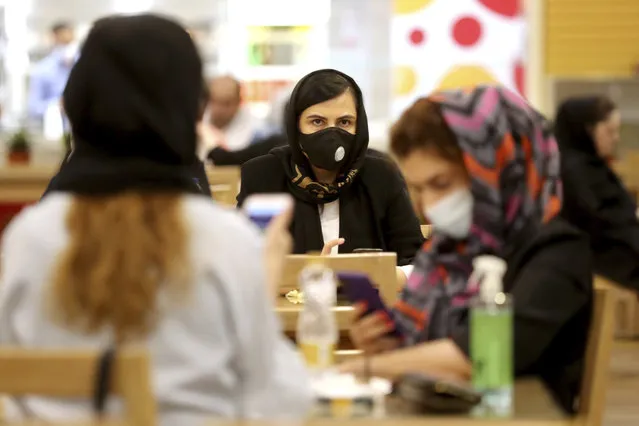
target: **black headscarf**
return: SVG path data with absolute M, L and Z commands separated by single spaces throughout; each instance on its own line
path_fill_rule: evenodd
M 73 153 L 55 178 L 55 191 L 65 191 L 86 195 L 107 195 L 129 190 L 156 192 L 161 191 L 201 193 L 192 171 L 198 160 L 196 156 L 196 125 L 202 89 L 202 64 L 193 41 L 183 27 L 171 20 L 155 15 L 146 14 L 134 16 L 117 16 L 101 19 L 95 23 L 86 40 L 79 58 L 71 72 L 63 97 L 65 112 L 70 121 L 73 133 L 74 147 Z
M 599 155 L 589 128 L 597 123 L 598 119 L 597 115 L 597 108 L 600 98 L 593 96 L 587 97 L 571 98 L 561 104 L 555 121 L 555 135 L 562 150 L 569 151 L 571 155 L 579 153 L 587 156 L 594 160 L 604 161 Z
M 561 153 L 562 179 L 564 186 L 565 200 L 562 214 L 572 223 L 584 229 L 584 222 L 589 214 L 602 214 L 611 215 L 609 219 L 617 222 L 622 217 L 624 222 L 636 223 L 636 205 L 618 177 L 610 167 L 605 159 L 600 156 L 591 133 L 592 127 L 602 119 L 598 115 L 598 104 L 602 99 L 596 96 L 571 98 L 561 104 L 554 124 L 556 137 Z M 586 210 L 593 210 L 588 214 Z
M 310 73 L 299 81 L 293 91 L 285 113 L 285 123 L 288 142 L 288 146 L 274 149 L 271 153 L 277 156 L 282 162 L 289 181 L 289 189 L 294 196 L 304 201 L 321 204 L 336 200 L 339 196 L 340 192 L 352 184 L 364 162 L 369 142 L 368 122 L 364 106 L 361 89 L 351 77 L 336 70 L 324 69 Z M 319 101 L 314 103 L 306 104 L 300 101 L 300 92 L 309 88 L 305 87 L 310 78 L 319 74 L 332 74 L 342 76 L 349 84 L 351 92 L 355 98 L 357 115 L 356 132 L 354 140 L 354 145 L 349 151 L 348 157 L 339 171 L 335 184 L 324 184 L 316 181 L 310 163 L 304 154 L 299 143 L 299 130 L 298 123 L 301 112 L 313 105 L 330 99 L 321 99 L 322 87 L 317 87 Z

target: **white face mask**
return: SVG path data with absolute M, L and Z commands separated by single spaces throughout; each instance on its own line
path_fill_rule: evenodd
M 460 189 L 448 195 L 429 208 L 424 208 L 424 213 L 433 225 L 435 232 L 440 232 L 456 239 L 463 239 L 469 235 L 473 217 L 473 208 L 474 200 L 472 194 L 469 189 Z

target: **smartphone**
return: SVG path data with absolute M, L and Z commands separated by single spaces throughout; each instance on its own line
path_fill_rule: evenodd
M 275 193 L 271 194 L 257 194 L 251 195 L 244 201 L 243 209 L 252 222 L 254 222 L 257 226 L 263 230 L 267 227 L 272 219 L 289 209 L 293 204 L 293 200 L 290 194 L 284 193 Z
M 384 312 L 392 321 L 394 316 L 382 300 L 378 289 L 374 287 L 368 276 L 362 273 L 348 272 L 339 272 L 337 277 L 341 285 L 341 293 L 352 303 L 366 302 L 367 309 L 363 316 L 366 316 L 379 311 Z M 397 337 L 401 337 L 399 330 L 396 327 L 387 334 Z
M 371 253 L 382 253 L 383 251 L 382 249 L 378 248 L 356 248 L 358 249 L 354 249 L 353 252 L 354 254 Z

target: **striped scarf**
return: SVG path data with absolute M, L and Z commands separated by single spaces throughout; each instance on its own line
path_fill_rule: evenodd
M 559 212 L 561 205 L 561 186 L 559 152 L 548 122 L 519 96 L 502 87 L 482 86 L 467 90 L 459 90 L 435 94 L 429 99 L 439 104 L 444 119 L 456 137 L 462 151 L 465 165 L 471 177 L 471 189 L 474 199 L 473 220 L 469 237 L 462 243 L 437 233 L 426 243 L 416 257 L 414 270 L 394 310 L 398 326 L 405 336 L 407 345 L 430 340 L 449 337 L 456 323 L 461 320 L 476 289 L 467 285 L 472 269 L 472 261 L 477 255 L 490 254 L 506 259 L 520 244 L 534 236 L 542 224 L 547 222 Z

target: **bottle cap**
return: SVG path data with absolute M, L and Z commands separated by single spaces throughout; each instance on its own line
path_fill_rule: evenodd
M 486 272 L 492 272 L 499 275 L 503 276 L 507 269 L 507 263 L 502 259 L 498 257 L 491 255 L 483 255 L 476 257 L 473 261 L 473 266 L 474 270 L 480 270 Z
M 487 303 L 494 303 L 496 295 L 503 292 L 503 277 L 507 268 L 506 262 L 502 259 L 494 256 L 485 255 L 483 256 L 479 256 L 473 260 L 473 264 L 474 270 L 480 274 L 481 278 L 479 293 L 480 299 Z

